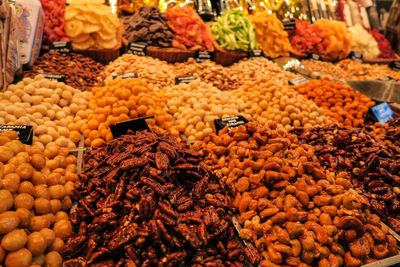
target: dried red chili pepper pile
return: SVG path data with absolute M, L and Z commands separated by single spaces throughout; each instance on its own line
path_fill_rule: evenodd
M 59 41 L 69 41 L 70 39 L 66 34 L 64 30 L 65 23 L 64 16 L 66 5 L 66 0 L 40 0 L 45 14 L 45 25 L 43 33 L 43 43 L 49 43 Z
M 379 215 L 383 221 L 387 223 L 396 232 L 400 233 L 400 148 L 398 141 L 390 142 L 383 142 L 376 135 L 370 133 L 371 129 L 365 129 L 361 130 L 353 128 L 345 128 L 334 125 L 332 126 L 314 128 L 309 130 L 297 128 L 291 131 L 299 136 L 299 140 L 313 146 L 318 159 L 327 166 L 337 170 L 352 171 L 348 172 L 355 186 L 362 191 L 365 196 L 369 198 L 373 211 Z M 393 121 L 391 126 L 387 126 L 386 134 L 388 139 L 400 140 L 400 121 Z
M 248 247 L 243 251 L 238 242 L 233 240 L 234 231 L 228 211 L 231 200 L 227 193 L 227 189 L 219 183 L 217 178 L 201 161 L 200 155 L 183 142 L 178 142 L 173 137 L 155 132 L 140 132 L 136 134 L 123 136 L 87 152 L 84 158 L 84 164 L 80 179 L 75 185 L 74 198 L 79 199 L 76 211 L 70 215 L 76 234 L 68 240 L 63 251 L 66 266 L 240 266 L 244 266 L 246 256 L 254 264 L 262 259 L 254 247 Z

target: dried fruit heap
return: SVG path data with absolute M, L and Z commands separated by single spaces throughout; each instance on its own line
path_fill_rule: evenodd
M 75 184 L 74 196 L 79 199 L 76 211 L 70 215 L 77 234 L 68 240 L 63 251 L 66 261 L 64 266 L 111 266 L 132 266 L 175 266 L 179 265 L 208 266 L 244 266 L 245 256 L 238 242 L 233 240 L 234 230 L 228 212 L 230 201 L 226 188 L 220 185 L 216 177 L 201 161 L 200 155 L 183 142 L 177 142 L 175 138 L 155 132 L 144 131 L 133 135 L 125 135 L 90 151 L 85 155 L 83 170 L 80 176 L 80 181 Z M 249 247 L 245 251 L 253 263 L 259 262 L 259 257 L 254 248 Z
M 312 147 L 306 144 L 301 144 L 295 134 L 288 134 L 284 129 L 276 129 L 276 124 L 272 123 L 262 128 L 253 123 L 248 123 L 232 130 L 228 133 L 224 130 L 220 131 L 219 136 L 213 135 L 206 138 L 203 144 L 197 147 L 202 149 L 205 157 L 205 163 L 217 171 L 228 186 L 236 190 L 236 197 L 233 204 L 237 211 L 238 220 L 244 227 L 240 233 L 241 237 L 252 241 L 261 252 L 263 257 L 260 266 L 275 266 L 279 265 L 300 266 L 339 266 L 343 265 L 355 267 L 367 263 L 398 254 L 397 242 L 380 223 L 379 217 L 369 213 L 368 202 L 355 191 L 344 173 L 325 172 L 317 160 Z
M 40 0 L 42 6 L 46 17 L 45 22 L 45 26 L 43 32 L 43 43 L 49 43 L 59 41 L 69 41 L 69 37 L 66 34 L 64 30 L 65 23 L 64 18 L 64 14 L 66 6 L 65 0 Z

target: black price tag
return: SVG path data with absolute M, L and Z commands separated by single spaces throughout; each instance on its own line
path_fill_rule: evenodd
M 385 77 L 378 78 L 378 80 L 383 81 L 392 81 L 396 82 L 398 81 L 393 78 L 389 76 L 383 76 Z
M 114 74 L 112 75 L 113 79 L 119 78 L 124 79 L 138 78 L 138 77 L 137 73 L 133 72 L 132 73 L 116 74 Z
M 322 57 L 320 55 L 316 54 L 311 54 L 309 58 L 311 61 L 322 61 Z
M 181 83 L 185 83 L 188 84 L 192 81 L 197 79 L 197 77 L 191 76 L 182 76 L 180 77 L 176 77 L 175 80 L 175 84 L 177 85 Z
M 145 120 L 151 118 L 153 118 L 153 116 L 149 116 L 151 117 L 145 117 L 127 121 L 121 122 L 114 125 L 110 125 L 110 129 L 114 138 L 117 138 L 128 133 L 128 130 L 132 130 L 134 132 L 146 130 L 150 131 L 150 130 Z
M 211 60 L 213 55 L 213 52 L 209 51 L 205 51 L 200 50 L 196 51 L 196 53 L 195 58 L 196 62 L 200 63 L 208 60 Z
M 400 61 L 392 61 L 389 65 L 390 68 L 394 71 L 400 71 Z
M 44 78 L 51 80 L 54 80 L 60 82 L 66 82 L 65 76 L 64 75 L 56 74 L 41 73 L 37 73 L 44 76 Z
M 49 51 L 53 52 L 66 53 L 70 53 L 72 49 L 71 42 L 61 41 L 57 41 L 59 42 L 54 42 L 50 44 L 50 46 Z
M 363 62 L 363 55 L 361 53 L 357 52 L 351 51 L 348 57 L 349 58 L 353 60 L 357 60 L 361 62 Z
M 255 58 L 264 57 L 264 55 L 263 50 L 259 49 L 255 50 L 250 50 L 248 54 L 250 55 L 247 55 L 251 58 Z
M 214 120 L 215 130 L 216 128 L 216 133 L 217 133 L 225 127 L 228 126 L 228 130 L 229 130 L 240 125 L 244 125 L 244 124 L 248 123 L 248 120 L 242 116 L 238 115 L 240 116 L 232 116 L 224 118 Z
M 288 20 L 283 20 L 282 23 L 284 27 L 284 29 L 285 31 L 294 30 L 296 29 L 296 26 L 295 19 L 292 19 Z
M 389 105 L 385 102 L 382 103 L 377 105 L 373 107 L 371 107 L 368 113 L 368 117 L 373 119 L 375 121 L 382 122 L 380 123 L 384 124 L 393 119 L 394 114 Z
M 32 145 L 33 135 L 33 126 L 27 125 L 0 125 L 0 132 L 6 131 L 7 130 L 14 131 L 18 133 L 18 135 L 17 139 L 23 143 L 25 144 Z
M 130 42 L 128 45 L 128 53 L 135 55 L 142 56 L 146 56 L 146 50 L 147 46 L 143 44 L 134 43 Z
M 289 84 L 294 85 L 298 85 L 306 83 L 311 79 L 309 78 L 304 76 L 300 76 L 295 78 L 294 78 L 290 80 L 289 79 Z

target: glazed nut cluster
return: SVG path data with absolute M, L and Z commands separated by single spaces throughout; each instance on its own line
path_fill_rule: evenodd
M 370 214 L 368 201 L 356 192 L 344 173 L 325 172 L 318 162 L 312 147 L 306 144 L 300 144 L 296 136 L 276 127 L 276 123 L 270 123 L 266 126 L 262 127 L 251 122 L 227 132 L 227 128 L 216 135 L 205 138 L 203 143 L 194 145 L 196 149 L 201 149 L 206 163 L 220 175 L 225 183 L 236 191 L 233 204 L 236 209 L 236 216 L 243 227 L 240 232 L 241 237 L 254 243 L 263 256 L 260 266 L 276 266 L 280 265 L 299 266 L 315 265 L 322 266 L 358 266 L 398 254 L 397 242 L 382 225 L 379 216 Z
M 55 144 L 48 146 L 44 151 L 40 147 L 25 145 L 18 141 L 16 132 L 5 131 L 0 134 L 0 254 L 0 265 L 7 267 L 50 266 L 61 267 L 62 259 L 60 252 L 64 246 L 64 241 L 72 232 L 72 227 L 68 217 L 68 212 L 72 204 L 70 196 L 74 183 L 78 178 L 76 172 L 76 157 L 68 154 L 68 148 L 61 148 Z
M 0 93 L 0 124 L 17 125 L 32 125 L 34 128 L 33 144 L 43 148 L 50 144 L 55 144 L 61 147 L 75 148 L 75 144 L 80 140 L 80 136 L 79 132 L 73 130 L 76 123 L 83 123 L 87 116 L 85 112 L 88 105 L 88 100 L 91 94 L 90 92 L 84 92 L 62 83 L 46 79 L 39 75 L 33 79 L 25 78 L 16 84 L 10 85 L 6 91 Z

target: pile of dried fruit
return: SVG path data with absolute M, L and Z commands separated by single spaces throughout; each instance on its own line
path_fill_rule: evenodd
M 213 51 L 214 49 L 211 32 L 203 21 L 193 8 L 188 5 L 183 6 L 177 6 L 173 8 L 166 10 L 166 16 L 168 24 L 175 33 L 175 37 L 172 43 L 173 47 L 185 50 L 187 49 L 196 50 L 202 50 Z
M 98 83 L 97 78 L 103 70 L 104 66 L 92 59 L 79 54 L 73 53 L 64 54 L 57 52 L 49 52 L 44 54 L 36 61 L 34 66 L 31 69 L 24 71 L 24 77 L 34 78 L 38 74 L 56 74 L 64 76 L 66 84 L 78 89 L 85 90 L 89 90 Z
M 285 31 L 281 22 L 277 17 L 275 13 L 270 14 L 268 11 L 262 11 L 249 16 L 250 21 L 253 23 L 255 29 L 256 39 L 259 46 L 263 51 L 266 56 L 270 58 L 275 58 L 281 56 L 289 56 L 289 52 L 291 51 L 291 46 L 289 41 L 287 32 Z
M 345 22 L 322 19 L 314 23 L 317 28 L 324 36 L 323 42 L 322 43 L 325 49 L 323 51 L 321 55 L 325 58 L 331 60 L 336 60 L 346 58 L 350 52 L 351 36 L 348 31 Z
M 76 130 L 76 125 L 84 124 L 87 116 L 86 110 L 91 93 L 81 91 L 65 84 L 45 79 L 39 75 L 33 79 L 29 78 L 25 78 L 20 82 L 10 85 L 6 91 L 0 93 L 0 124 L 17 125 L 32 125 L 34 128 L 33 144 L 42 147 L 52 144 L 56 144 L 61 147 L 76 148 L 75 144 L 80 140 L 80 134 Z
M 375 59 L 377 58 L 380 53 L 380 51 L 378 47 L 378 44 L 374 37 L 365 29 L 359 24 L 356 25 L 348 28 L 349 33 L 350 31 L 351 37 L 351 51 L 358 52 L 362 54 L 364 58 L 368 60 Z
M 49 43 L 59 41 L 69 41 L 69 38 L 66 34 L 64 30 L 65 23 L 64 18 L 64 14 L 66 6 L 65 0 L 40 0 L 43 10 L 45 14 L 45 25 L 43 31 L 43 43 Z
M 363 125 L 365 116 L 370 108 L 376 103 L 366 96 L 361 94 L 357 91 L 354 91 L 349 85 L 338 82 L 335 82 L 328 79 L 323 79 L 321 80 L 312 80 L 304 84 L 292 87 L 298 92 L 304 95 L 309 99 L 314 101 L 317 105 L 327 110 L 327 114 L 336 119 L 339 123 L 341 125 L 357 127 Z
M 214 135 L 207 137 L 202 145 L 197 145 L 196 148 L 201 150 L 205 159 L 205 163 L 215 170 L 230 187 L 237 191 L 233 204 L 236 209 L 237 217 L 243 228 L 240 232 L 241 237 L 254 243 L 263 256 L 260 266 L 276 266 L 280 265 L 299 266 L 358 266 L 398 254 L 397 242 L 380 223 L 379 217 L 369 213 L 368 201 L 357 193 L 350 182 L 343 173 L 325 172 L 318 162 L 311 146 L 306 144 L 300 144 L 296 136 L 276 127 L 274 123 L 261 127 L 251 122 L 227 132 L 222 130 L 218 136 Z
M 25 145 L 16 140 L 18 133 L 10 131 L 5 131 L 0 134 L 0 174 L 1 178 L 0 203 L 0 265 L 8 267 L 47 266 L 62 267 L 62 259 L 60 252 L 64 246 L 64 241 L 72 232 L 72 227 L 67 214 L 72 204 L 69 196 L 78 177 L 75 173 L 76 163 L 76 157 L 68 154 L 68 148 L 61 148 L 56 145 L 48 146 L 44 151 L 38 147 Z
M 68 5 L 65 10 L 65 30 L 68 36 L 71 37 L 73 48 L 77 50 L 86 50 L 90 48 L 99 49 L 114 49 L 120 47 L 120 22 L 116 14 L 112 13 L 111 7 L 106 5 L 104 0 L 93 1 L 91 0 L 67 0 Z
M 155 58 L 149 57 L 145 57 L 129 54 L 124 54 L 118 58 L 105 67 L 102 76 L 105 82 L 113 80 L 115 75 L 130 73 L 136 73 L 138 77 L 144 80 L 151 85 L 157 90 L 170 85 L 174 84 L 174 75 L 171 68 L 173 68 L 168 63 Z
M 166 20 L 165 14 L 161 12 L 157 6 L 143 6 L 139 12 L 129 16 L 122 17 L 122 21 L 124 26 L 124 35 L 126 39 L 130 42 L 143 43 L 149 46 L 164 47 L 171 47 L 171 43 L 174 37 L 174 34 L 169 27 Z
M 294 50 L 299 53 L 306 54 L 311 54 L 313 53 L 321 55 L 325 49 L 327 44 L 323 42 L 325 36 L 323 32 L 319 31 L 317 25 L 311 24 L 307 21 L 300 20 L 296 20 L 296 29 L 289 32 L 289 37 L 291 45 Z
M 242 87 L 236 90 L 232 91 L 233 95 L 240 99 L 239 106 L 239 110 L 250 116 L 253 119 L 263 125 L 270 121 L 274 121 L 287 129 L 294 127 L 303 126 L 307 128 L 318 125 L 325 125 L 331 123 L 331 118 L 325 115 L 325 110 L 319 107 L 313 102 L 304 98 L 304 97 L 286 85 L 283 85 L 273 82 L 270 77 L 263 77 L 250 82 L 245 83 Z
M 383 221 L 387 222 L 392 229 L 399 233 L 400 231 L 400 166 L 399 162 L 400 158 L 400 147 L 394 143 L 390 144 L 380 141 L 367 131 L 351 128 L 347 128 L 335 126 L 329 126 L 310 130 L 296 129 L 293 132 L 298 135 L 301 142 L 306 143 L 314 147 L 315 153 L 320 161 L 334 170 L 342 170 L 348 172 L 348 176 L 350 176 L 355 187 L 361 189 L 363 193 L 370 201 L 373 211 L 379 215 Z M 394 140 L 398 140 L 400 136 L 400 128 L 397 124 L 397 127 L 392 126 L 388 126 L 387 132 Z
M 257 49 L 257 42 L 255 33 L 254 26 L 248 18 L 243 15 L 243 13 L 238 10 L 233 10 L 231 11 L 225 11 L 222 15 L 218 17 L 217 21 L 210 26 L 212 31 L 213 36 L 221 47 L 227 50 L 236 51 L 248 51 L 253 49 Z
M 177 141 L 173 137 L 155 132 L 142 131 L 132 135 L 126 135 L 87 152 L 84 159 L 83 171 L 73 193 L 78 201 L 78 207 L 70 216 L 76 234 L 68 240 L 63 250 L 66 267 L 87 264 L 102 266 L 185 266 L 244 266 L 246 257 L 254 264 L 259 262 L 260 257 L 254 247 L 250 246 L 243 251 L 239 242 L 234 240 L 234 230 L 228 213 L 231 201 L 226 188 L 222 187 L 217 178 L 209 169 L 202 164 L 200 155 L 187 144 Z
M 80 129 L 84 136 L 86 146 L 98 146 L 113 138 L 109 125 L 141 117 L 155 116 L 146 121 L 151 128 L 155 128 L 161 131 L 165 130 L 169 130 L 174 136 L 178 136 L 179 134 L 174 125 L 173 117 L 165 111 L 165 102 L 161 101 L 162 97 L 160 94 L 156 94 L 153 88 L 141 79 L 124 79 L 118 78 L 109 82 L 103 87 L 94 87 L 92 91 L 94 96 L 89 99 L 88 121 L 82 125 Z

